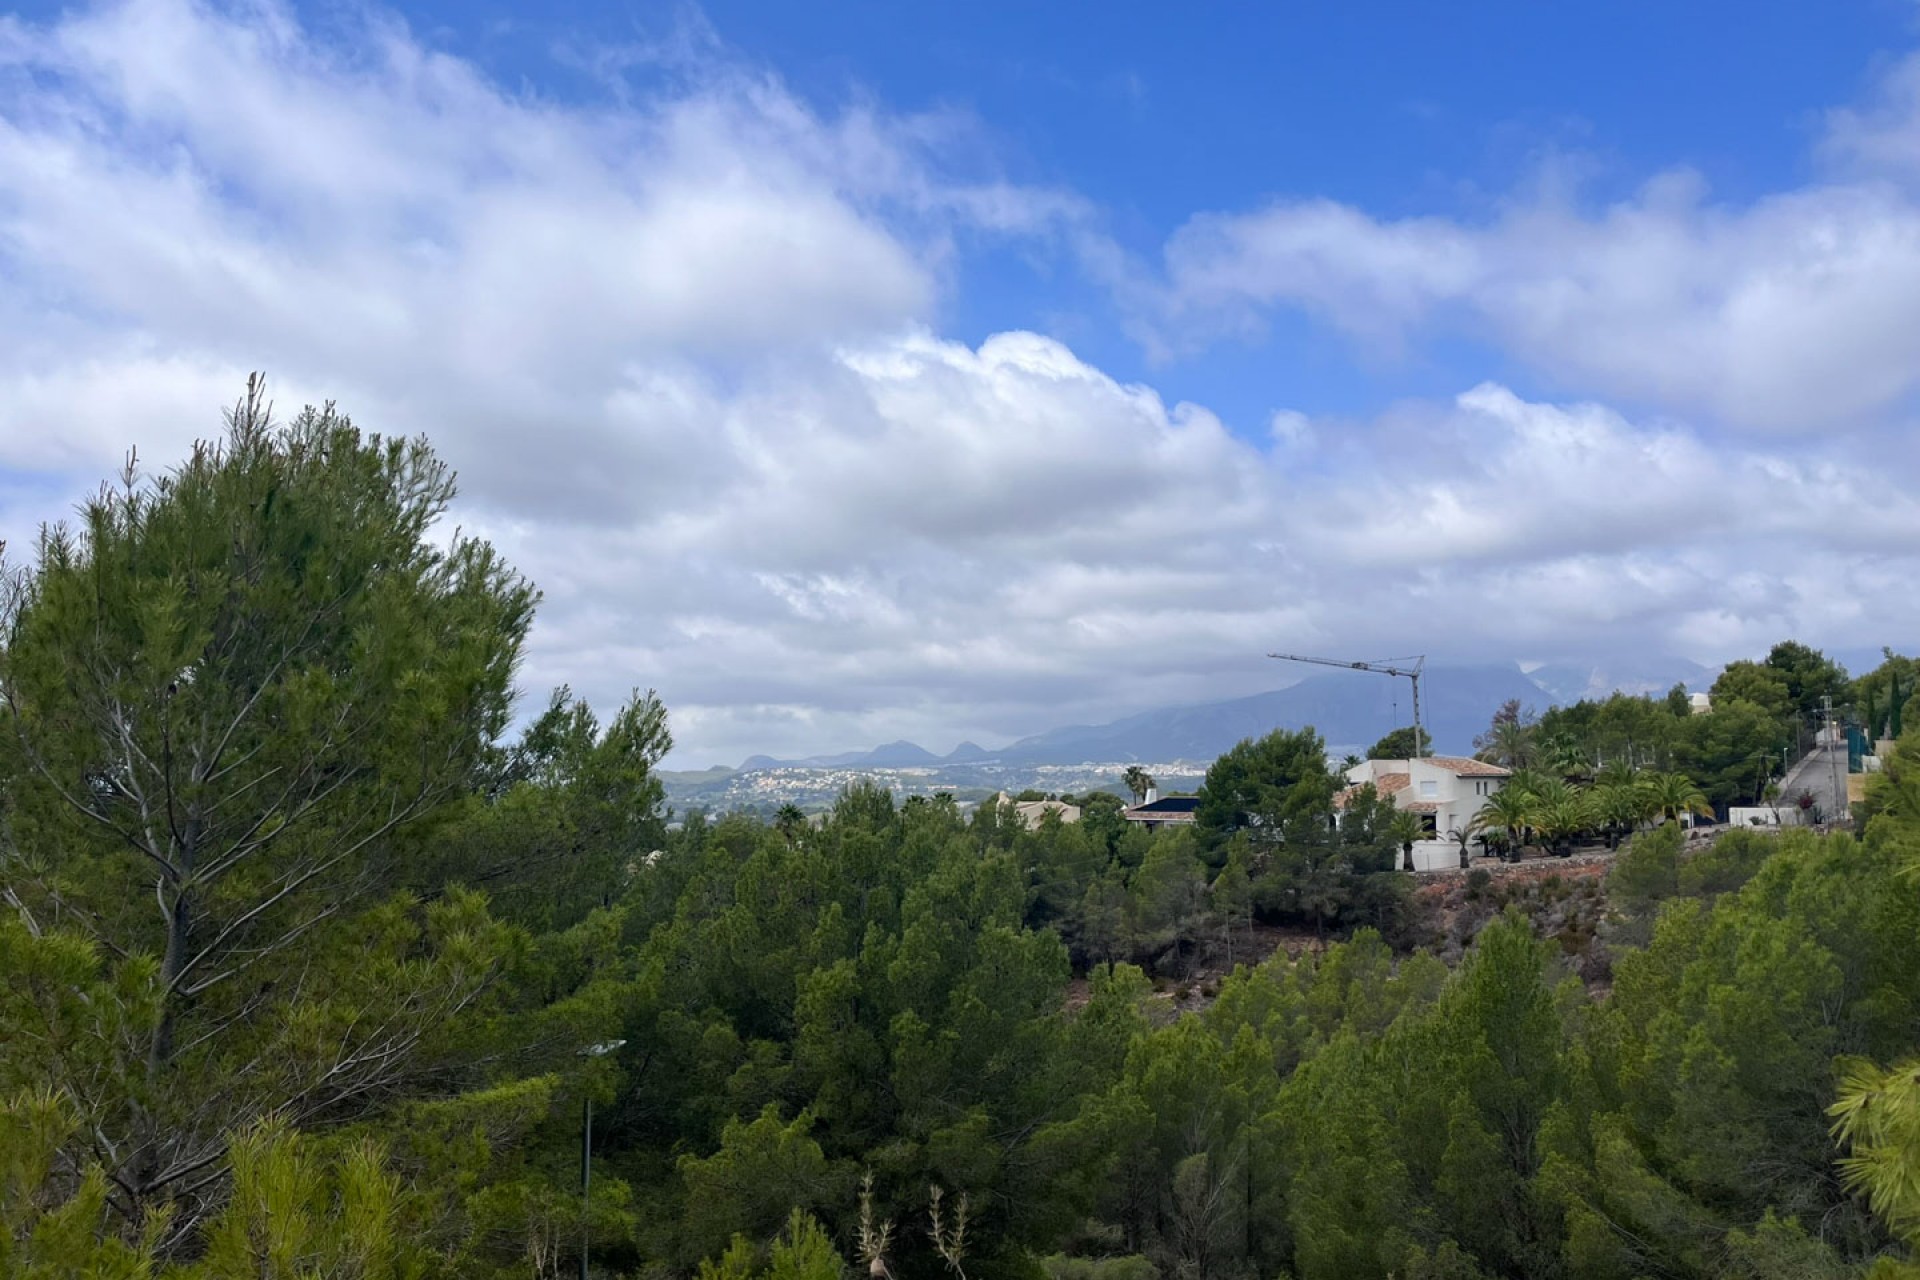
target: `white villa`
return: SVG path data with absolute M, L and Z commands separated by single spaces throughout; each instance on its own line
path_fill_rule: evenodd
M 1062 823 L 1077 823 L 1081 817 L 1081 810 L 1079 806 L 1056 800 L 1014 801 L 1003 789 L 996 797 L 996 803 L 1003 806 L 1012 805 L 1018 818 L 1028 830 L 1037 830 L 1048 814 L 1056 815 Z
M 1381 797 L 1390 797 L 1397 809 L 1417 813 L 1430 820 L 1430 829 L 1437 837 L 1464 830 L 1489 797 L 1503 787 L 1510 773 L 1508 769 L 1471 758 L 1451 756 L 1433 756 L 1410 760 L 1369 760 L 1349 768 L 1345 775 L 1350 785 L 1334 798 L 1339 808 L 1364 785 L 1371 784 Z

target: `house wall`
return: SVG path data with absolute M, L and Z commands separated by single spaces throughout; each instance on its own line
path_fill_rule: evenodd
M 1736 828 L 1756 825 L 1754 820 L 1759 819 L 1758 826 L 1792 826 L 1801 824 L 1801 816 L 1798 807 L 1787 805 L 1775 806 L 1733 807 L 1729 808 L 1728 825 Z
M 1081 813 L 1080 807 L 1058 801 L 1031 801 L 1017 803 L 1015 808 L 1024 825 L 1031 830 L 1036 830 L 1042 825 L 1047 814 L 1051 812 L 1058 814 L 1060 822 L 1068 824 L 1080 821 Z
M 1392 795 L 1396 808 L 1405 809 L 1422 802 L 1434 805 L 1434 831 L 1439 835 L 1465 828 L 1491 795 L 1505 784 L 1504 777 L 1462 776 L 1426 760 L 1376 760 L 1363 762 L 1345 771 L 1350 784 L 1376 783 L 1384 774 L 1405 773 L 1409 778 L 1409 785 Z
M 1464 829 L 1485 803 L 1487 798 L 1504 784 L 1504 778 L 1457 775 L 1450 770 L 1421 760 L 1408 761 L 1410 784 L 1402 794 L 1402 806 L 1422 801 L 1436 803 L 1435 831 L 1442 835 L 1450 831 Z
M 1413 847 L 1412 855 L 1415 871 L 1422 872 L 1457 869 L 1459 865 L 1458 847 L 1451 840 L 1429 840 L 1416 842 Z
M 1367 760 L 1346 770 L 1345 776 L 1348 782 L 1354 784 L 1377 783 L 1380 778 L 1386 774 L 1408 772 L 1408 762 L 1404 760 L 1386 760 Z

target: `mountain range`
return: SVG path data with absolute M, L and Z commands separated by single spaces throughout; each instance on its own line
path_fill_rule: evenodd
M 982 764 L 1021 766 L 1116 762 L 1210 761 L 1242 740 L 1283 728 L 1315 727 L 1333 752 L 1362 751 L 1394 728 L 1412 723 L 1408 681 L 1364 672 L 1326 671 L 1285 688 L 1234 699 L 1151 710 L 1104 723 L 1064 726 L 1022 738 L 992 750 L 967 741 L 943 757 L 909 741 L 896 741 L 868 750 L 784 760 L 758 754 L 744 761 L 737 772 L 782 768 L 906 768 Z M 1703 688 L 1711 673 L 1697 664 L 1677 659 L 1638 663 L 1630 673 L 1571 663 L 1548 664 L 1526 673 L 1517 663 L 1428 667 L 1421 677 L 1422 721 L 1438 751 L 1465 754 L 1502 704 L 1512 699 L 1537 709 L 1612 692 L 1658 693 L 1680 683 Z

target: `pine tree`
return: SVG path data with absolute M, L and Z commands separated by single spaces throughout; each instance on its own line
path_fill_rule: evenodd
M 329 405 L 276 427 L 258 378 L 230 414 L 224 441 L 199 445 L 179 469 L 143 482 L 133 468 L 85 506 L 78 529 L 47 529 L 34 564 L 10 571 L 0 624 L 0 769 L 9 819 L 0 835 L 0 887 L 30 934 L 85 938 L 120 1002 L 143 1012 L 119 1021 L 121 1073 L 104 1089 L 71 1049 L 48 1063 L 49 1078 L 83 1106 L 82 1126 L 108 1161 L 113 1206 L 131 1223 L 173 1204 L 173 1231 L 188 1231 L 219 1196 L 228 1134 L 269 1113 L 339 1119 L 405 1083 L 452 1018 L 488 985 L 500 940 L 477 899 L 450 894 L 427 908 L 402 895 L 396 863 L 414 825 L 467 788 L 508 718 L 513 674 L 535 593 L 480 540 L 431 536 L 455 491 L 451 474 L 423 442 L 364 436 Z

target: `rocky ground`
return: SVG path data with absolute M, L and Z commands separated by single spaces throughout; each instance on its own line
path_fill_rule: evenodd
M 1557 943 L 1571 972 L 1596 995 L 1603 996 L 1611 989 L 1612 937 L 1617 927 L 1608 903 L 1604 882 L 1616 854 L 1603 846 L 1591 846 L 1561 858 L 1533 851 L 1514 864 L 1490 858 L 1476 859 L 1470 868 L 1421 872 L 1413 895 L 1420 941 L 1451 966 L 1458 963 L 1480 929 L 1512 906 L 1532 921 L 1537 935 Z M 1157 979 L 1156 990 L 1167 1018 L 1208 1005 L 1232 967 L 1224 956 L 1213 956 L 1183 979 Z M 1259 925 L 1236 948 L 1233 964 L 1257 964 L 1283 950 L 1292 960 L 1323 949 L 1336 939 L 1317 936 L 1311 928 Z M 1689 835 L 1690 853 L 1709 846 L 1722 829 L 1702 827 Z M 1071 986 L 1067 1003 L 1077 1006 L 1086 1000 L 1086 981 L 1077 978 Z
M 1602 848 L 1560 858 L 1546 857 L 1513 863 L 1483 861 L 1469 870 L 1430 873 L 1415 892 L 1415 900 L 1431 933 L 1430 947 L 1450 965 L 1457 964 L 1477 932 L 1511 905 L 1532 921 L 1537 935 L 1558 942 L 1571 970 L 1592 990 L 1602 991 L 1611 984 L 1611 956 L 1605 940 L 1608 909 L 1604 879 L 1612 863 L 1613 853 Z

